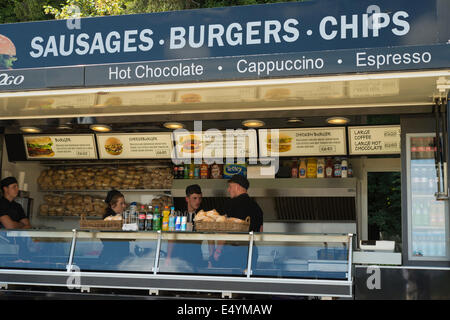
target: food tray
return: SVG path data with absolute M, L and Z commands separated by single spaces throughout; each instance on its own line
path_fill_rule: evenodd
M 195 230 L 200 232 L 207 231 L 216 231 L 239 232 L 247 232 L 249 231 L 250 223 L 250 218 L 248 215 L 247 217 L 243 223 L 227 222 L 205 222 L 200 220 L 200 221 L 195 222 Z
M 94 230 L 113 231 L 122 230 L 122 220 L 111 220 L 107 221 L 103 220 L 87 220 L 85 214 L 81 215 L 80 224 L 80 229 L 85 230 Z

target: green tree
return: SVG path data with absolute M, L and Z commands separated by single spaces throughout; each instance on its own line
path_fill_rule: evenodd
M 51 14 L 57 19 L 66 19 L 74 16 L 74 8 L 78 8 L 80 17 L 113 15 L 142 13 L 161 12 L 179 10 L 204 8 L 234 6 L 283 2 L 288 2 L 291 0 L 286 0 L 282 1 L 278 0 L 68 0 L 60 8 L 50 5 L 45 6 L 45 13 Z
M 44 8 L 46 14 L 51 14 L 57 19 L 65 19 L 73 17 L 74 15 L 78 15 L 80 17 L 98 16 L 117 15 L 125 14 L 126 0 L 67 0 L 66 3 L 58 8 L 51 5 L 46 5 Z
M 385 240 L 391 239 L 401 243 L 401 175 L 397 172 L 376 172 L 368 175 L 368 200 L 369 208 L 368 224 L 375 226 L 382 233 Z
M 28 21 L 46 20 L 54 18 L 50 15 L 49 15 L 44 12 L 44 6 L 48 5 L 55 6 L 61 5 L 66 1 L 62 0 L 28 0 L 18 1 L 8 0 L 0 1 L 0 23 L 10 23 Z

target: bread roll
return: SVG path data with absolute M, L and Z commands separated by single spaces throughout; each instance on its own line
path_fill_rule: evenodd
M 218 222 L 226 222 L 227 219 L 226 216 L 218 216 L 215 221 Z

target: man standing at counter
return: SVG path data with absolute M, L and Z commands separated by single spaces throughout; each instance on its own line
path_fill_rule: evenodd
M 19 195 L 19 190 L 17 180 L 13 177 L 7 177 L 0 181 L 0 186 L 3 194 L 0 200 L 0 228 L 13 229 L 30 229 L 31 227 L 29 219 L 27 218 L 23 209 L 21 205 L 13 200 Z
M 228 179 L 228 188 L 227 190 L 230 196 L 229 200 L 225 202 L 223 206 L 219 211 L 221 214 L 225 214 L 229 217 L 239 218 L 240 219 L 245 220 L 247 216 L 250 216 L 250 226 L 249 231 L 259 232 L 263 232 L 263 214 L 262 210 L 254 200 L 250 198 L 247 192 L 249 186 L 249 182 L 247 178 L 241 175 L 233 175 L 229 181 Z
M 223 207 L 218 209 L 220 214 L 225 214 L 229 217 L 238 218 L 244 220 L 249 216 L 250 222 L 249 231 L 258 232 L 263 232 L 263 212 L 259 205 L 254 200 L 250 198 L 247 192 L 249 185 L 248 179 L 240 175 L 233 175 L 229 181 L 227 190 L 231 198 L 224 203 Z M 214 249 L 210 247 L 210 257 L 209 266 L 232 267 L 237 267 L 243 269 L 246 267 L 247 263 L 246 257 L 247 247 L 237 246 L 231 243 L 227 243 L 223 241 L 218 241 Z M 258 253 L 257 247 L 254 245 L 252 259 L 253 263 L 256 264 Z
M 202 194 L 201 187 L 197 184 L 193 184 L 195 185 L 190 185 L 186 187 L 186 202 L 188 215 L 188 222 L 190 222 L 194 223 L 193 219 L 194 219 L 196 213 L 200 210 L 203 197 L 202 198 Z

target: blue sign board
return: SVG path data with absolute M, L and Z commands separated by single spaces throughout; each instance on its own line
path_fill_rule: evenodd
M 372 72 L 392 70 L 414 70 L 450 67 L 449 25 L 450 0 L 317 0 L 312 1 L 191 10 L 157 13 L 8 24 L 0 25 L 0 77 L 0 91 L 30 88 L 68 86 L 68 81 L 59 82 L 43 77 L 40 84 L 28 82 L 33 70 L 52 67 L 63 72 L 67 67 L 78 68 L 82 71 L 71 70 L 73 86 L 105 85 L 114 84 L 197 81 L 232 79 L 254 79 L 274 77 L 355 72 Z

